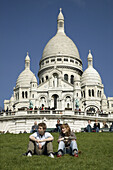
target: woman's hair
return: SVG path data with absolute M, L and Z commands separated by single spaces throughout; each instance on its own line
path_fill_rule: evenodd
M 71 130 L 68 124 L 66 123 L 67 124 L 62 124 L 61 127 L 61 134 L 64 135 L 63 133 L 62 132 L 62 128 L 66 128 L 67 130 L 66 134 L 65 135 L 66 136 L 70 136 L 71 132 Z

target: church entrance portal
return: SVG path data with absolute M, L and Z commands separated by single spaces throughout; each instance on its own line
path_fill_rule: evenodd
M 54 100 L 54 109 L 57 109 L 57 100 L 59 96 L 56 94 L 55 94 L 52 96 Z

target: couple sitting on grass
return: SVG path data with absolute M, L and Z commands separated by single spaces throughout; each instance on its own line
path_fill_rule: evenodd
M 52 142 L 54 138 L 49 132 L 46 132 L 46 124 L 44 123 L 39 123 L 38 126 L 38 131 L 29 136 L 30 142 L 29 140 L 28 150 L 26 154 L 24 155 L 28 156 L 32 156 L 33 154 L 40 155 L 45 154 L 52 158 L 54 158 L 53 147 Z M 58 148 L 57 157 L 61 157 L 66 153 L 68 153 L 76 157 L 78 157 L 78 150 L 76 141 L 76 137 L 74 133 L 73 132 L 72 133 L 68 124 L 62 124 L 61 126 L 61 130 L 60 135 L 58 141 L 59 145 Z

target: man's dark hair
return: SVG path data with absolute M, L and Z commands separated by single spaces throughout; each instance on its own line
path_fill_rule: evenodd
M 46 128 L 47 128 L 45 123 L 41 122 L 43 123 L 39 123 L 38 126 L 39 128 L 39 126 L 43 127 L 44 130 L 46 130 Z

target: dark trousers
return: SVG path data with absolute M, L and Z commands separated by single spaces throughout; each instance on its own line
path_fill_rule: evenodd
M 53 153 L 53 148 L 52 141 L 48 142 L 47 141 L 45 145 L 43 145 L 42 149 L 39 149 L 36 143 L 37 142 L 35 142 L 31 140 L 30 139 L 28 146 L 28 151 L 31 151 L 33 155 L 34 154 L 35 154 L 39 155 Z

